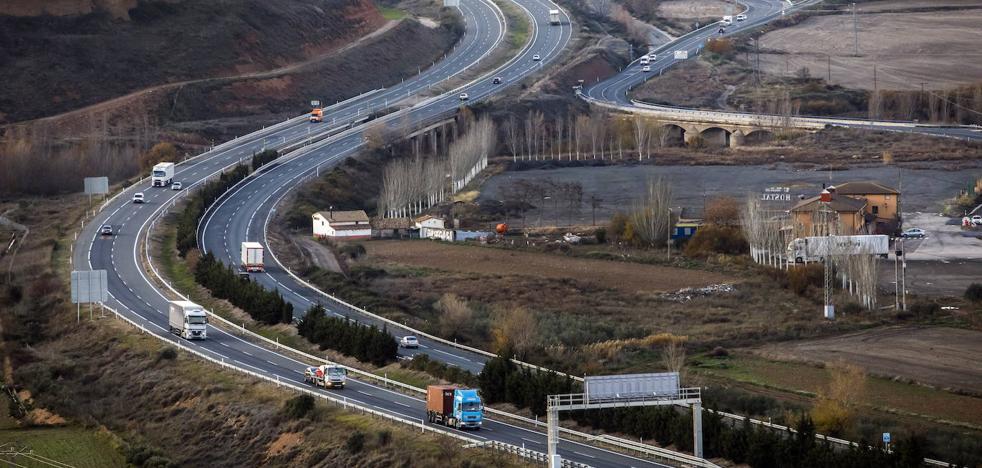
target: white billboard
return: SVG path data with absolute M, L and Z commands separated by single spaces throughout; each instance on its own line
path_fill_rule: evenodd
M 91 195 L 98 194 L 108 194 L 108 177 L 86 177 L 84 180 L 84 193 Z
M 85 303 L 103 303 L 108 300 L 107 283 L 107 270 L 92 270 L 90 271 L 75 271 L 71 272 L 71 301 L 76 304 Z
M 635 374 L 584 377 L 585 398 L 588 403 L 624 399 L 633 399 L 658 397 L 675 398 L 679 395 L 680 384 L 678 372 Z
M 677 60 L 683 60 L 688 59 L 688 51 L 686 50 L 678 50 L 674 51 L 674 59 Z

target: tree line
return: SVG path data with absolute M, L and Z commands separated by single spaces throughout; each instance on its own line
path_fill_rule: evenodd
M 271 162 L 280 156 L 279 151 L 267 149 L 259 153 L 254 154 L 251 161 L 252 170 L 254 171 L 258 170 L 262 166 Z
M 347 318 L 329 317 L 325 308 L 319 304 L 310 308 L 298 324 L 298 331 L 301 336 L 324 349 L 332 349 L 353 357 L 361 361 L 381 366 L 395 360 L 398 352 L 398 345 L 394 337 L 388 333 L 385 327 L 381 329 L 374 326 L 368 326 L 360 324 Z
M 524 367 L 519 368 L 512 360 L 512 351 L 506 350 L 487 362 L 477 378 L 482 398 L 486 404 L 502 402 L 512 403 L 520 408 L 528 408 L 535 414 L 540 416 L 546 414 L 546 396 L 553 394 L 567 394 L 580 391 L 579 387 L 570 377 L 548 371 L 534 371 Z
M 238 165 L 231 170 L 220 175 L 219 179 L 205 184 L 191 196 L 183 211 L 179 214 L 176 232 L 176 246 L 182 257 L 186 255 L 190 250 L 198 247 L 197 240 L 197 226 L 206 209 L 231 187 L 249 175 L 250 171 L 248 166 Z
M 277 290 L 270 291 L 248 278 L 241 277 L 230 267 L 217 260 L 211 252 L 200 258 L 194 269 L 195 281 L 209 289 L 214 296 L 227 300 L 237 307 L 245 311 L 254 319 L 266 324 L 291 323 L 293 319 L 293 305 L 286 301 Z

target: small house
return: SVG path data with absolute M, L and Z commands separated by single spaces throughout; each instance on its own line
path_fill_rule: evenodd
M 332 211 L 315 212 L 312 217 L 313 236 L 317 238 L 325 238 L 343 240 L 352 240 L 371 239 L 372 229 L 368 216 L 363 210 L 347 211 Z
M 433 239 L 454 242 L 454 230 L 450 229 L 445 226 L 446 222 L 443 218 L 436 217 L 431 215 L 425 215 L 415 220 L 415 224 L 419 231 L 420 238 L 425 239 Z

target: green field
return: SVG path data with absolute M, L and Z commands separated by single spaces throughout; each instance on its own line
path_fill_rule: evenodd
M 118 466 L 126 466 L 125 459 L 113 442 L 111 436 L 93 429 L 87 429 L 75 426 L 53 427 L 21 428 L 4 411 L 0 421 L 0 445 L 5 453 L 16 448 L 19 451 L 29 450 L 40 457 L 71 465 L 79 468 L 90 467 L 96 468 Z M 2 455 L 0 459 L 8 462 L 9 466 L 48 467 L 53 465 L 24 456 L 10 456 Z
M 379 5 L 378 8 L 383 17 L 387 20 L 398 20 L 406 17 L 408 15 L 404 11 L 393 7 L 383 6 Z

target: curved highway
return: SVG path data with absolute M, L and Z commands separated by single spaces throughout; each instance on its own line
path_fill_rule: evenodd
M 302 382 L 302 370 L 307 364 L 212 326 L 207 340 L 190 342 L 176 337 L 168 332 L 166 312 L 168 301 L 178 297 L 146 272 L 148 259 L 144 242 L 153 222 L 191 189 L 263 148 L 296 145 L 325 130 L 339 128 L 371 111 L 386 107 L 472 67 L 504 38 L 504 19 L 499 9 L 488 1 L 462 0 L 460 8 L 468 25 L 465 37 L 445 60 L 419 76 L 393 88 L 363 96 L 328 109 L 323 124 L 309 124 L 303 116 L 229 142 L 178 166 L 175 179 L 184 183 L 185 191 L 149 187 L 147 180 L 133 185 L 109 202 L 80 233 L 72 257 L 74 270 L 99 269 L 108 270 L 109 306 L 158 337 L 191 349 L 235 367 L 283 381 Z M 234 246 L 243 240 L 260 239 L 266 220 L 256 214 L 267 212 L 292 185 L 316 168 L 334 164 L 353 153 L 362 143 L 362 127 L 355 127 L 286 155 L 246 181 L 210 214 L 200 234 L 207 247 L 228 261 L 225 241 Z M 547 10 L 559 8 L 545 0 L 520 0 L 516 2 L 535 20 L 530 43 L 518 56 L 494 72 L 462 88 L 476 101 L 518 81 L 559 56 L 571 37 L 568 15 L 562 26 L 547 25 Z M 342 396 L 347 400 L 406 419 L 425 420 L 425 401 L 352 378 L 345 390 L 320 390 Z M 481 432 L 457 432 L 477 442 L 493 440 L 546 452 L 545 433 L 513 426 L 496 418 L 487 418 Z M 595 466 L 629 467 L 662 465 L 569 440 L 561 440 L 558 451 L 564 458 Z M 395 122 L 423 123 L 452 113 L 459 104 L 455 92 L 427 100 L 382 121 L 395 128 Z M 269 275 L 256 275 L 256 279 L 274 287 L 290 278 L 273 268 Z M 302 311 L 311 300 L 298 294 L 289 298 Z M 104 237 L 97 232 L 101 224 L 113 225 L 116 235 Z M 131 204 L 132 195 L 140 190 L 145 194 L 146 204 Z M 502 76 L 504 84 L 491 84 L 491 76 Z M 532 62 L 532 54 L 540 54 L 542 62 Z M 209 233 L 221 232 L 221 239 Z
M 654 113 L 671 118 L 709 122 L 716 121 L 728 123 L 732 120 L 754 122 L 777 121 L 785 117 L 725 111 L 708 111 L 635 102 L 629 96 L 629 91 L 652 77 L 657 76 L 680 61 L 674 58 L 674 51 L 688 51 L 688 57 L 692 58 L 699 53 L 707 40 L 713 37 L 726 36 L 756 28 L 795 10 L 818 3 L 820 0 L 797 1 L 792 7 L 785 0 L 739 0 L 746 8 L 747 19 L 725 27 L 723 35 L 719 33 L 720 23 L 714 23 L 685 35 L 656 49 L 657 58 L 650 63 L 650 72 L 643 72 L 639 57 L 618 74 L 583 90 L 581 97 L 598 105 L 628 112 Z M 875 121 L 861 119 L 806 117 L 796 117 L 802 124 L 817 127 L 828 125 L 870 130 L 925 134 L 937 136 L 982 141 L 982 129 L 977 126 L 953 126 L 918 124 L 911 122 Z

